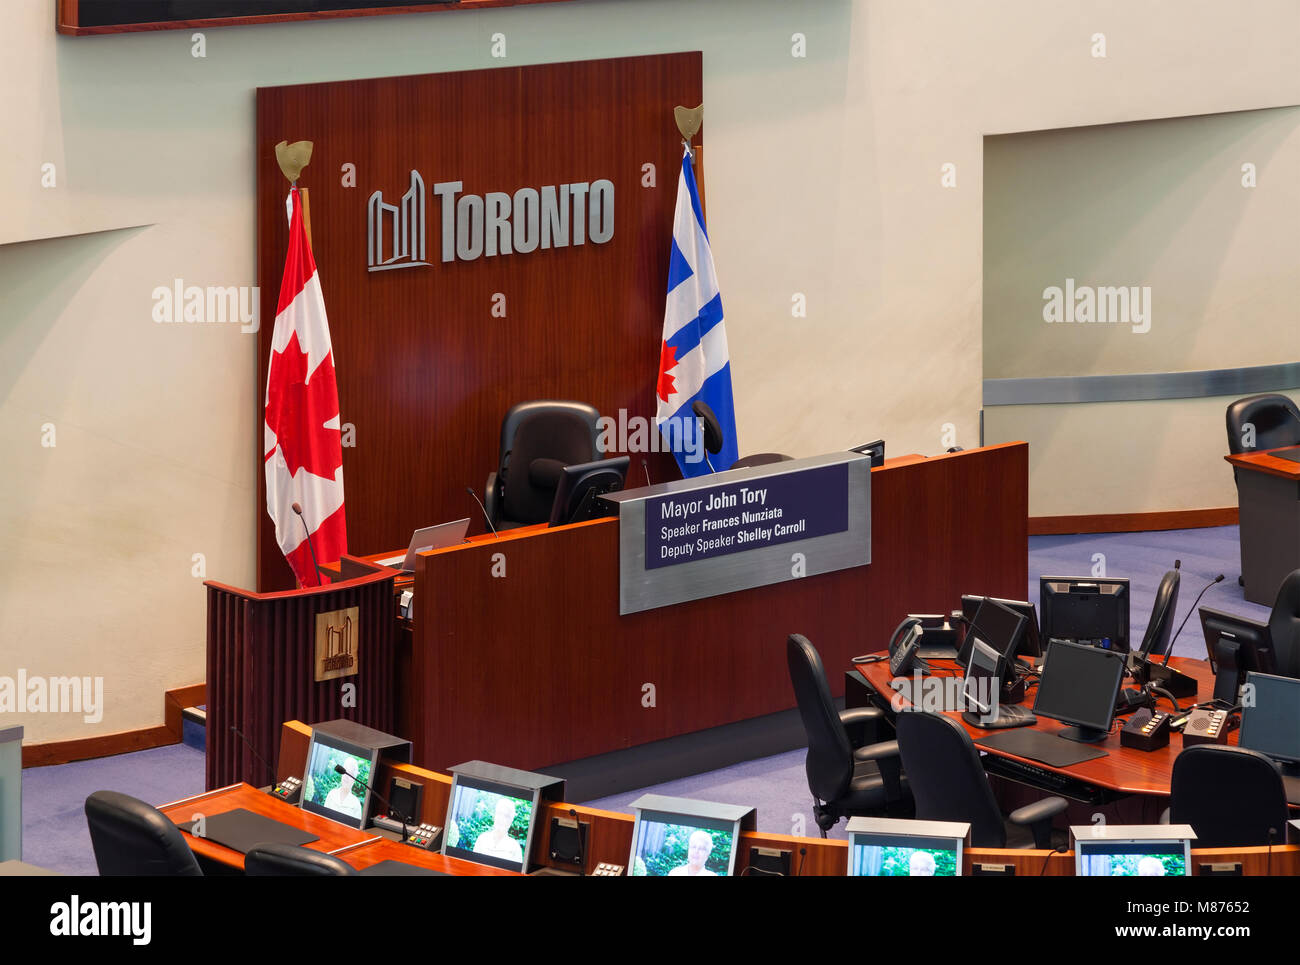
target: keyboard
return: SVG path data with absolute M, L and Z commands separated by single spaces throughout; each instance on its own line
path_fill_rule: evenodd
M 1106 790 L 1060 773 L 1012 759 L 985 752 L 981 759 L 986 771 L 1016 782 L 1047 790 L 1066 797 L 1089 804 L 1104 804 L 1121 795 L 1111 793 Z

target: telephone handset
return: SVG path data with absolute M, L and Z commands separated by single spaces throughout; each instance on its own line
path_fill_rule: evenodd
M 917 662 L 916 652 L 919 648 L 924 631 L 921 619 L 909 618 L 899 624 L 892 637 L 889 646 L 890 672 L 896 676 L 906 675 Z

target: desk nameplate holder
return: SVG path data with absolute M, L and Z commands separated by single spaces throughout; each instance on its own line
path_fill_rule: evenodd
M 613 493 L 602 498 L 619 505 L 620 549 L 620 615 L 870 564 L 870 456 L 849 452 L 774 463 Z M 732 545 L 698 552 L 698 541 L 732 536 Z M 692 551 L 685 559 L 663 558 L 663 554 L 688 544 Z M 683 544 L 683 537 L 661 538 L 662 529 L 689 530 L 689 543 Z M 719 517 L 743 520 L 739 524 L 718 528 Z M 746 498 L 760 491 L 764 502 L 746 502 Z M 647 558 L 655 546 L 661 546 L 659 558 Z M 773 509 L 782 511 L 779 517 L 768 516 Z M 747 536 L 743 543 L 736 538 L 743 531 Z M 747 513 L 758 517 L 744 522 Z

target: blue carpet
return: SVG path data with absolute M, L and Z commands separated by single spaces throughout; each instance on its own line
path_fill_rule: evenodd
M 118 790 L 156 805 L 199 794 L 205 790 L 205 754 L 181 743 L 138 752 L 47 767 L 28 768 L 23 771 L 23 861 L 73 875 L 97 875 L 97 871 L 83 809 L 85 798 L 97 790 Z
M 1144 533 L 1031 537 L 1029 548 L 1029 583 L 1025 599 L 1038 602 L 1038 576 L 1092 576 L 1095 554 L 1104 554 L 1106 574 L 1131 579 L 1131 640 L 1140 643 L 1161 575 L 1180 557 L 1183 574 L 1174 628 L 1189 614 L 1198 591 L 1221 571 L 1227 579 L 1207 592 L 1201 604 L 1259 620 L 1267 620 L 1268 608 L 1246 602 L 1236 580 L 1240 570 L 1237 527 L 1216 528 Z M 82 808 L 86 795 L 98 789 L 120 790 L 158 805 L 204 791 L 204 752 L 182 744 L 132 754 L 24 771 L 24 861 L 72 874 L 94 875 L 96 871 Z M 586 803 L 603 809 L 630 812 L 630 802 L 648 792 L 758 807 L 758 829 L 768 833 L 816 835 L 804 771 L 804 750 L 798 750 Z M 1195 613 L 1174 648 L 1177 655 L 1203 657 L 1206 649 Z M 845 838 L 843 822 L 830 835 Z

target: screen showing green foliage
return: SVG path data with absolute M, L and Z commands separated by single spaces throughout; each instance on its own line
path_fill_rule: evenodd
M 343 816 L 351 823 L 361 820 L 368 785 L 371 777 L 371 761 L 367 758 L 313 742 L 303 788 L 303 800 L 311 803 L 326 811 Z M 335 769 L 341 763 L 349 775 L 339 774 Z
M 1168 852 L 1162 853 L 1149 848 L 1143 851 L 1129 851 L 1118 853 L 1091 853 L 1083 856 L 1083 872 L 1085 876 L 1187 876 L 1187 869 L 1184 854 L 1180 845 L 1176 853 Z
M 857 845 L 852 850 L 853 874 L 861 876 L 958 876 L 957 850 L 940 847 L 913 847 L 870 845 Z
M 446 847 L 475 855 L 493 858 L 522 868 L 533 814 L 532 800 L 474 788 L 458 783 L 455 789 L 446 830 Z
M 661 822 L 642 819 L 637 825 L 635 851 L 630 874 L 636 876 L 724 876 L 730 873 L 734 843 L 734 831 L 729 829 L 707 828 L 693 825 Z

